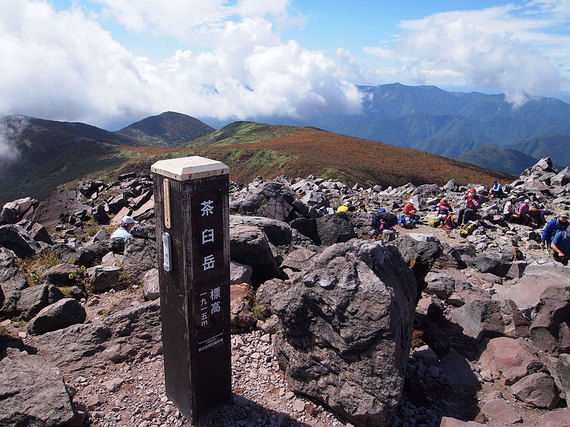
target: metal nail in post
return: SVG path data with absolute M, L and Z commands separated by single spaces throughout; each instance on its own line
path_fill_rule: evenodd
M 156 229 L 159 257 L 159 275 L 165 381 L 167 395 L 176 405 L 182 414 L 192 423 L 207 414 L 208 409 L 231 401 L 231 353 L 229 285 L 229 169 L 224 163 L 197 156 L 159 161 L 152 165 L 155 201 Z

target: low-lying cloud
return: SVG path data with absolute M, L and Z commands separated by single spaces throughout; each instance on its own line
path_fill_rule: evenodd
M 12 116 L 4 119 L 0 121 L 0 165 L 12 162 L 16 160 L 20 157 L 20 153 L 15 144 L 17 140 L 28 125 L 28 122 L 26 118 L 21 116 Z

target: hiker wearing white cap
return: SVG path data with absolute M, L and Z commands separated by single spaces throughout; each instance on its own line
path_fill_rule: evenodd
M 503 217 L 506 221 L 510 221 L 512 217 L 515 212 L 515 207 L 516 197 L 511 195 L 502 207 L 502 212 Z
M 132 237 L 131 231 L 135 224 L 139 223 L 132 218 L 133 217 L 128 216 L 124 216 L 121 221 L 119 228 L 112 233 L 111 238 L 121 238 L 125 241 L 128 237 Z

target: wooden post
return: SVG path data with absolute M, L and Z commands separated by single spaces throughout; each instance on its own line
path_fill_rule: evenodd
M 229 282 L 229 168 L 221 162 L 195 156 L 159 161 L 152 165 L 155 203 L 156 228 L 159 258 L 159 275 L 165 381 L 167 395 L 190 422 L 194 422 L 206 414 L 211 407 L 231 402 L 231 354 Z

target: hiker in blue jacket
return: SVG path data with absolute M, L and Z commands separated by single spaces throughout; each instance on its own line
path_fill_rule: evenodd
M 559 215 L 559 217 L 552 220 L 547 224 L 543 231 L 541 239 L 543 246 L 545 246 L 547 250 L 550 250 L 551 243 L 553 238 L 558 231 L 563 231 L 567 230 L 570 223 L 568 220 L 568 213 L 564 212 Z
M 551 245 L 553 252 L 553 258 L 564 265 L 568 265 L 568 260 L 570 257 L 570 229 L 565 231 L 558 231 L 552 241 Z

